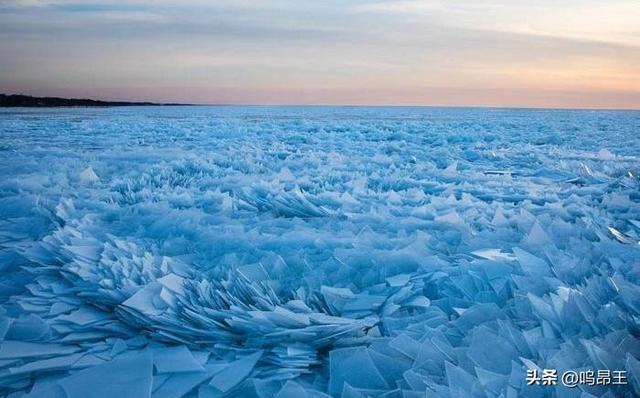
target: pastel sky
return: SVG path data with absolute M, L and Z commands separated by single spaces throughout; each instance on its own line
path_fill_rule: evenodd
M 116 100 L 147 100 L 165 102 L 257 104 L 358 104 L 640 108 L 640 2 L 636 0 L 411 0 L 299 1 L 295 0 L 75 1 L 33 0 L 0 0 L 0 92 Z

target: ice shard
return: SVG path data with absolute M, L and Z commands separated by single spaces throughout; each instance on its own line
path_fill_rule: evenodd
M 0 397 L 152 397 L 156 398 L 255 397 L 605 397 L 631 398 L 640 394 L 640 273 L 640 147 L 637 112 L 399 108 L 162 107 L 137 110 L 114 108 L 0 112 Z M 586 385 L 571 389 L 560 385 L 527 385 L 527 371 L 545 371 L 625 371 L 626 384 Z

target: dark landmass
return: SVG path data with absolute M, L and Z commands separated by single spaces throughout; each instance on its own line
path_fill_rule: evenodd
M 25 95 L 10 95 L 0 94 L 0 107 L 103 107 L 126 106 L 171 106 L 188 105 L 186 104 L 166 104 L 147 102 L 105 101 L 98 100 L 70 98 L 48 97 L 36 97 Z

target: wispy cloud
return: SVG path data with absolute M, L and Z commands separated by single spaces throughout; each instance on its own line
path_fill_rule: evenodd
M 451 2 L 432 0 L 403 0 L 374 2 L 360 5 L 353 9 L 358 12 L 381 14 L 385 15 L 402 14 L 404 18 L 418 19 L 426 17 L 452 27 L 492 30 L 499 32 L 546 36 L 570 39 L 588 40 L 637 46 L 640 35 L 640 8 L 636 0 L 619 0 L 608 2 L 593 0 L 569 0 L 561 2 L 545 2 L 525 0 L 506 1 L 494 0 L 462 0 Z
M 197 91 L 198 98 L 218 102 L 222 88 L 237 95 L 246 95 L 246 102 L 268 97 L 291 101 L 295 92 L 304 91 L 309 103 L 315 91 L 323 103 L 334 93 L 334 102 L 353 101 L 358 91 L 376 97 L 367 102 L 389 101 L 398 103 L 404 91 L 407 101 L 436 101 L 429 92 L 458 99 L 465 93 L 487 103 L 485 92 L 511 99 L 518 96 L 504 93 L 519 93 L 520 98 L 546 98 L 542 93 L 583 92 L 597 106 L 597 92 L 618 92 L 625 105 L 639 92 L 640 38 L 635 22 L 640 19 L 635 0 L 613 0 L 605 4 L 595 0 L 569 0 L 541 5 L 533 0 L 386 1 L 360 0 L 346 3 L 333 0 L 311 3 L 299 0 L 252 1 L 248 0 L 189 0 L 182 2 L 162 0 L 107 1 L 4 0 L 0 6 L 0 92 L 17 88 L 26 92 L 48 86 L 52 90 L 92 90 L 96 93 L 112 93 L 114 86 L 130 93 L 136 90 L 158 93 L 161 87 L 171 87 L 170 94 L 181 98 Z M 576 96 L 554 96 L 568 100 Z

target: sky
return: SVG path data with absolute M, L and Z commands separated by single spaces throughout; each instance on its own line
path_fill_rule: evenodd
M 108 1 L 0 0 L 0 93 L 22 93 L 31 95 L 213 104 L 323 104 L 485 106 L 640 109 L 640 2 L 636 0 L 420 0 L 329 0 L 325 1 L 261 0 Z

